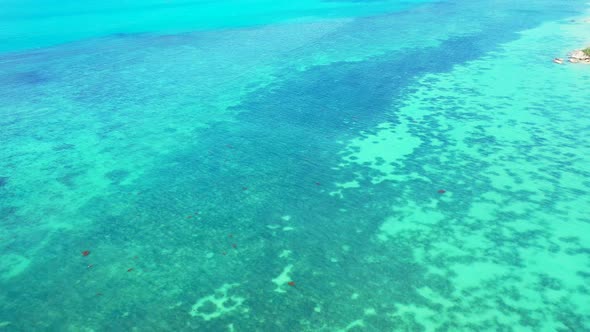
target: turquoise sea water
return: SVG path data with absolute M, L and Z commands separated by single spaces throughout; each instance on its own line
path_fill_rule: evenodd
M 590 43 L 590 13 L 584 1 L 527 0 L 469 1 L 204 1 L 50 2 L 9 0 L 0 14 L 0 331 L 590 331 L 590 120 L 588 113 L 590 66 L 553 64 L 551 60 Z

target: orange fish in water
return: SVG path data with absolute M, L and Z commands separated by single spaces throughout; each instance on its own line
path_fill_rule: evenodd
M 295 286 L 295 282 L 293 281 L 289 281 L 288 284 L 290 286 Z
M 82 256 L 88 256 L 90 253 L 90 251 L 86 250 L 84 251 L 82 251 Z

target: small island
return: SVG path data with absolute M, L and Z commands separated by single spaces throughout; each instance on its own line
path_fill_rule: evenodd
M 585 63 L 590 64 L 590 47 L 580 50 L 575 50 L 569 54 L 569 62 L 574 63 Z

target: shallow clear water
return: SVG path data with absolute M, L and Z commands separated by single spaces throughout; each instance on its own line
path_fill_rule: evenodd
M 589 14 L 583 1 L 393 1 L 219 2 L 140 2 L 65 3 L 60 7 L 30 2 L 9 1 L 1 20 L 0 93 L 0 331 L 590 331 L 590 121 L 588 111 L 590 66 L 552 64 L 551 59 L 590 42 Z

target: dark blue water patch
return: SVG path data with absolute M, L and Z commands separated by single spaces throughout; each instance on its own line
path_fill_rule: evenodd
M 18 72 L 6 75 L 0 78 L 0 86 L 29 86 L 35 86 L 44 84 L 50 82 L 51 80 L 48 75 L 39 71 L 28 71 L 24 72 Z
M 77 184 L 77 180 L 82 176 L 86 174 L 87 170 L 83 169 L 76 169 L 72 170 L 64 170 L 64 171 L 60 176 L 56 177 L 56 180 L 60 183 L 68 187 L 69 188 L 75 188 Z
M 451 71 L 455 65 L 462 64 L 480 57 L 493 49 L 492 45 L 497 45 L 498 41 L 485 41 L 485 36 L 478 34 L 469 36 L 451 38 L 437 47 L 427 48 L 418 48 L 374 58 L 363 62 L 342 62 L 312 68 L 308 71 L 291 76 L 276 86 L 255 92 L 234 108 L 241 111 L 240 116 L 247 123 L 264 122 L 273 123 L 273 127 L 259 128 L 245 135 L 258 139 L 263 139 L 265 135 L 276 136 L 274 129 L 293 131 L 295 127 L 309 131 L 298 135 L 315 135 L 326 138 L 346 138 L 349 132 L 356 136 L 359 129 L 365 129 L 382 121 L 396 122 L 395 108 L 399 106 L 406 87 L 417 78 L 427 73 L 438 73 Z M 438 54 L 435 59 L 431 54 Z
M 7 64 L 9 65 L 16 64 L 28 61 L 39 61 L 43 58 L 45 58 L 48 56 L 48 52 L 44 50 L 43 51 L 37 50 L 30 50 L 28 51 L 20 52 L 0 53 L 0 62 L 3 65 Z
M 117 184 L 123 181 L 128 177 L 130 173 L 128 171 L 124 170 L 114 170 L 110 172 L 109 172 L 105 175 L 111 182 Z
M 127 33 L 123 32 L 119 32 L 117 33 L 111 34 L 112 37 L 121 38 L 126 38 L 134 36 L 140 35 L 142 34 Z
M 75 145 L 73 144 L 63 143 L 58 145 L 57 145 L 52 148 L 53 151 L 58 151 L 71 150 L 75 148 Z
M 14 206 L 4 206 L 0 207 L 0 220 L 8 220 L 8 218 L 14 215 L 15 215 L 18 210 L 18 208 Z
M 9 178 L 10 177 L 6 177 L 0 176 L 0 188 L 4 187 L 8 182 Z

